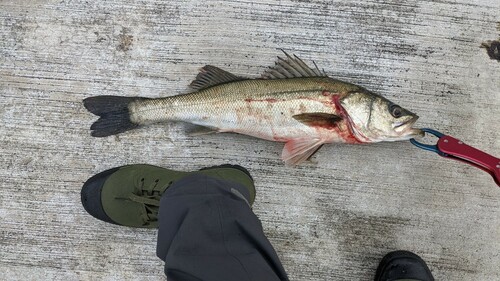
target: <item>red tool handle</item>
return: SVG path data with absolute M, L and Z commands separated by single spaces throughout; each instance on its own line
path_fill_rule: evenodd
M 457 160 L 461 160 L 467 163 L 471 164 L 484 170 L 490 173 L 493 177 L 498 186 L 500 186 L 500 159 L 486 153 L 468 145 L 467 145 L 461 141 L 450 136 L 445 135 L 438 140 L 437 146 L 440 151 L 452 156 Z

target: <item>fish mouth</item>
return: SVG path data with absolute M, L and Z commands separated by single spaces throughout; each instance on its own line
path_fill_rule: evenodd
M 406 137 L 411 137 L 422 136 L 425 134 L 422 130 L 415 128 L 412 127 L 416 122 L 419 118 L 419 117 L 415 115 L 410 119 L 406 121 L 394 124 L 394 127 L 393 127 L 396 132 L 399 132 Z

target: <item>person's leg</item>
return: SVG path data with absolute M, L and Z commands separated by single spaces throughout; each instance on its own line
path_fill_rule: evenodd
M 82 188 L 82 202 L 87 212 L 98 219 L 115 224 L 137 227 L 154 228 L 158 226 L 158 211 L 160 216 L 157 251 L 158 256 L 166 262 L 165 271 L 170 280 L 287 280 L 286 274 L 274 250 L 262 231 L 261 223 L 249 208 L 255 197 L 255 191 L 252 179 L 246 170 L 238 166 L 230 166 L 216 167 L 192 173 L 179 172 L 148 165 L 130 165 L 109 170 L 96 175 L 88 180 Z
M 195 174 L 175 182 L 164 194 L 160 204 L 157 252 L 158 257 L 165 261 L 165 273 L 171 280 L 242 280 L 287 280 L 286 274 L 273 248 L 265 236 L 259 220 L 250 209 L 248 190 L 240 184 L 226 181 L 200 174 Z M 192 275 L 192 279 L 184 279 Z
M 417 255 L 408 251 L 395 251 L 389 253 L 383 257 L 376 271 L 375 281 L 434 281 L 434 279 L 431 272 L 424 261 Z

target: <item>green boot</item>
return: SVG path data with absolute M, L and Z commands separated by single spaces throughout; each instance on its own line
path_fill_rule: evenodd
M 139 164 L 123 166 L 108 170 L 95 175 L 86 181 L 82 188 L 81 195 L 82 204 L 87 212 L 96 218 L 110 223 L 127 226 L 149 228 L 157 228 L 158 224 L 157 219 L 160 199 L 164 192 L 173 182 L 193 173 L 199 173 L 219 179 L 239 183 L 248 189 L 250 196 L 249 204 L 252 205 L 255 199 L 255 189 L 252 178 L 247 170 L 240 166 L 232 165 L 225 165 L 207 168 L 194 172 L 188 172 L 176 171 L 150 165 Z

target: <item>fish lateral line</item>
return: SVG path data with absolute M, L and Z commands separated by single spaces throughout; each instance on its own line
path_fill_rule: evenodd
M 273 103 L 286 101 L 283 99 L 270 98 L 260 99 L 247 98 L 243 100 L 248 103 L 255 102 L 266 102 Z

